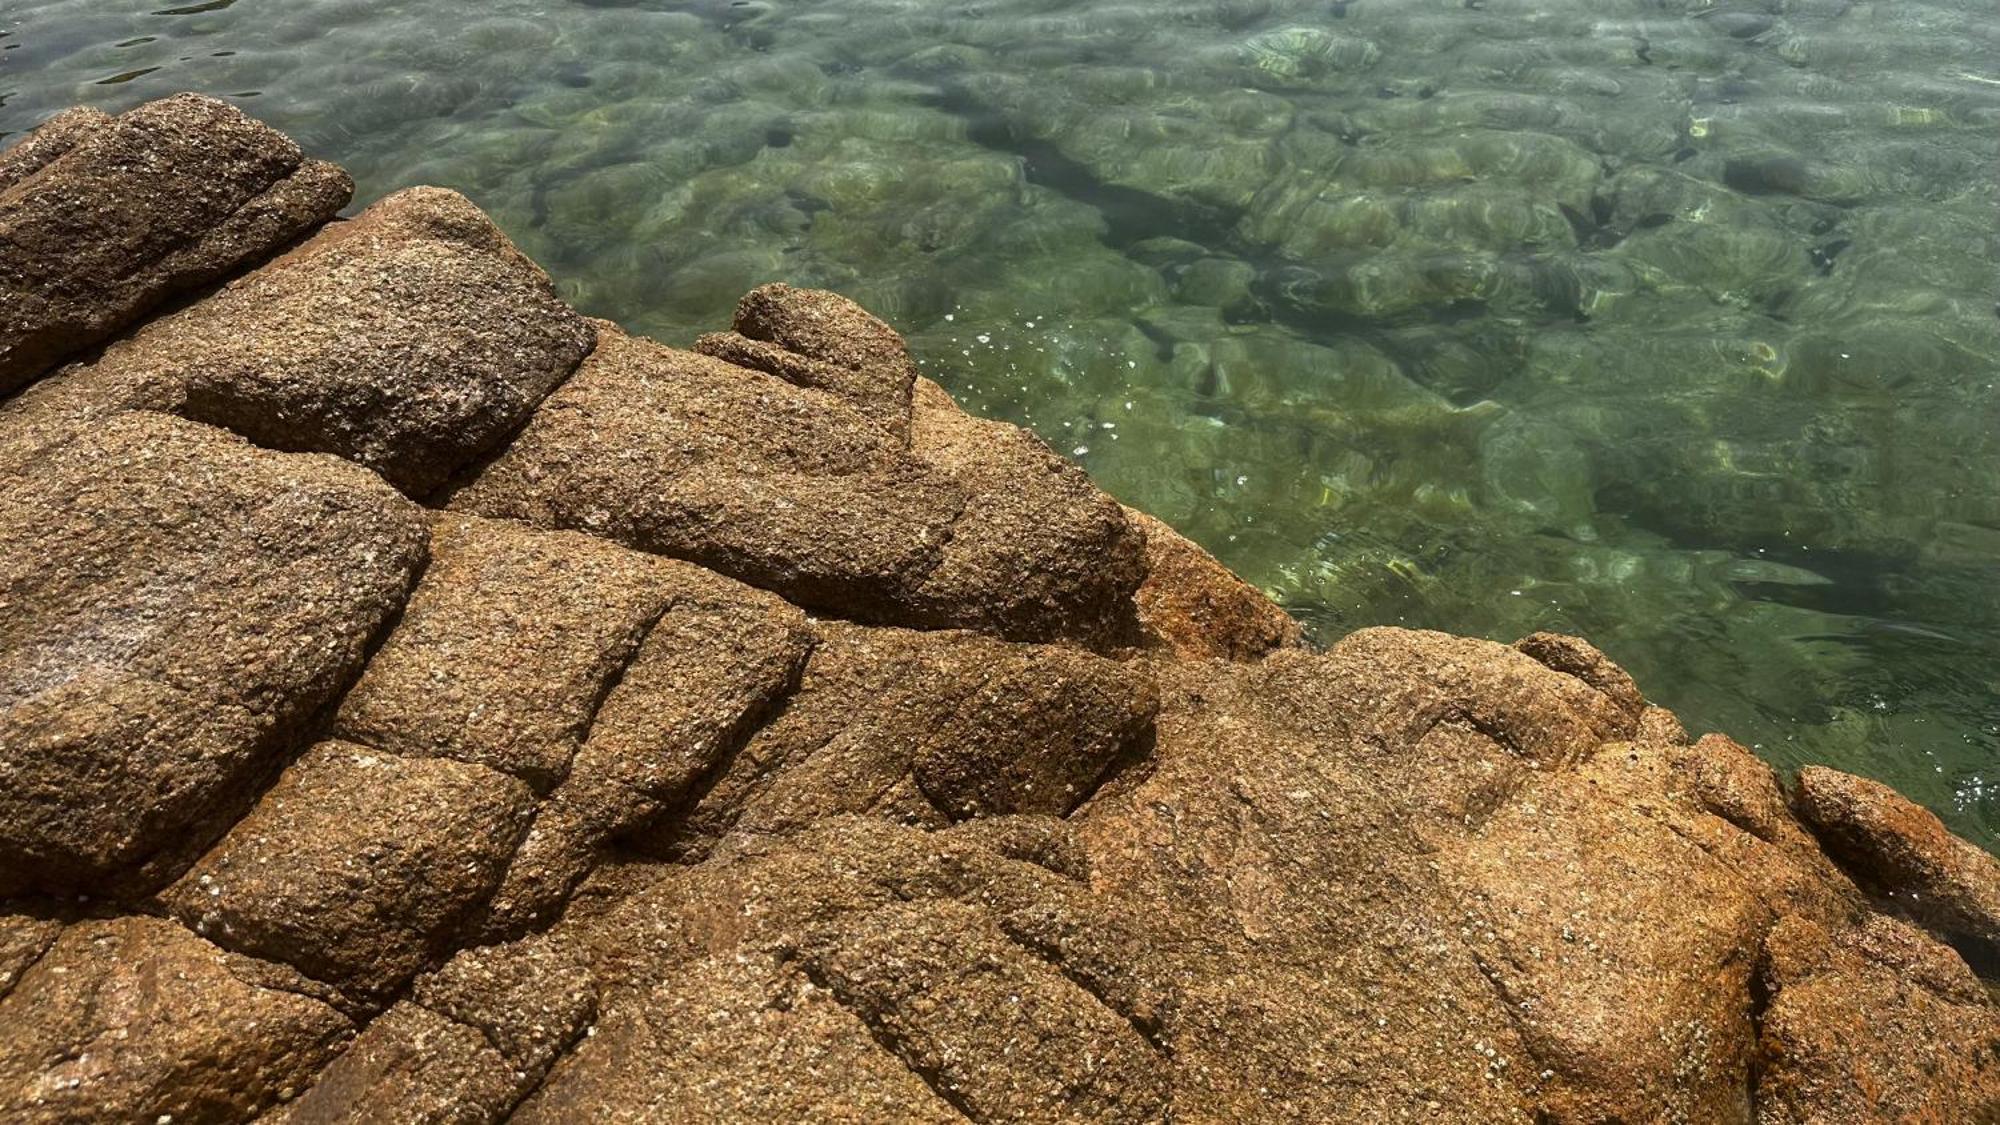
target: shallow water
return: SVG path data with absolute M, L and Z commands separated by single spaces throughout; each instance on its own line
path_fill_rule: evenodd
M 1330 638 L 1362 624 L 1399 622 L 1509 639 L 1539 628 L 1588 635 L 1695 729 L 1725 729 L 1784 766 L 1821 761 L 1889 780 L 1991 848 L 2000 841 L 2000 561 L 2000 187 L 2000 12 L 1990 0 L 1149 0 L 1145 3 L 893 0 L 430 0 L 11 0 L 0 14 L 0 142 L 72 102 L 117 109 L 182 88 L 225 95 L 356 173 L 363 200 L 415 182 L 457 187 L 488 209 L 586 310 L 675 343 L 722 324 L 742 290 L 772 278 L 847 291 L 904 329 L 930 373 L 978 410 L 1028 423 L 1115 493 L 1183 528 Z

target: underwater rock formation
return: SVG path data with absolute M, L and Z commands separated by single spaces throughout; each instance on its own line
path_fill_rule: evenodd
M 734 327 L 684 352 L 585 321 L 467 200 L 428 189 L 395 196 L 91 355 L 131 302 L 116 291 L 64 336 L 35 321 L 0 325 L 26 388 L 0 407 L 0 1117 L 10 1121 L 959 1121 L 1979 1121 L 2000 1112 L 2000 1013 L 1984 980 L 2000 925 L 2000 868 L 1883 787 L 1816 771 L 1793 793 L 1770 767 L 1722 735 L 1694 738 L 1591 645 L 1544 633 L 1510 646 L 1406 629 L 1364 629 L 1316 652 L 1277 607 L 1161 523 L 1123 508 L 1023 431 L 967 415 L 916 373 L 893 330 L 841 297 L 769 285 L 744 298 Z M 1367 60 L 1346 42 L 1287 36 L 1245 61 L 1287 83 Z M 147 157 L 167 165 L 202 147 L 200 131 L 162 136 Z M 222 109 L 182 100 L 178 123 L 225 119 Z

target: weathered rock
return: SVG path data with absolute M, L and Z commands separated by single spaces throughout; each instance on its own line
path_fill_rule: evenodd
M 750 291 L 737 306 L 732 332 L 706 335 L 696 343 L 696 350 L 734 364 L 763 371 L 796 384 L 828 391 L 846 400 L 897 437 L 907 442 L 916 369 L 900 336 L 886 324 L 851 301 L 832 293 L 773 284 Z
M 512 1066 L 474 1026 L 465 1025 L 415 1003 L 399 1002 L 370 1023 L 344 1052 L 327 1066 L 306 1094 L 263 1119 L 288 1125 L 311 1125 L 386 1120 L 413 1125 L 455 1125 L 499 1120 L 518 1098 L 521 1083 Z
M 1973 939 L 2000 955 L 2000 860 L 1950 833 L 1936 816 L 1880 783 L 1822 767 L 1806 767 L 1798 778 L 1798 808 L 1809 826 L 1824 841 L 1829 852 L 1868 887 L 1884 894 L 1922 923 L 1944 934 Z
M 84 430 L 15 476 L 0 499 L 0 893 L 7 888 L 100 893 L 131 882 L 162 880 L 238 813 L 316 711 L 350 681 L 373 634 L 400 606 L 425 551 L 425 528 L 416 509 L 368 474 L 334 460 L 269 454 L 219 431 L 160 415 L 133 412 Z
M 911 451 L 960 488 L 967 499 L 938 564 L 913 591 L 909 624 L 975 628 L 1014 640 L 1045 641 L 1072 639 L 1097 647 L 1129 642 L 1136 632 L 1133 594 L 1145 576 L 1144 536 L 1114 500 L 1095 487 L 1079 467 L 1059 457 L 1026 430 L 968 415 L 927 379 L 917 384 Z
M 545 791 L 565 775 L 602 698 L 671 598 L 663 562 L 580 534 L 548 532 L 467 517 L 444 517 L 436 523 L 430 564 L 397 628 L 343 703 L 334 727 L 339 737 L 406 757 L 442 757 L 497 769 Z
M 703 356 L 620 335 L 602 327 L 597 349 L 501 456 L 451 502 L 458 510 L 601 535 L 655 553 L 690 560 L 806 604 L 871 618 L 894 619 L 906 594 L 934 565 L 964 502 L 957 488 L 928 474 L 868 418 L 836 396 Z
M 578 884 L 603 860 L 606 845 L 682 810 L 792 689 L 814 639 L 802 613 L 777 598 L 684 563 L 660 563 L 672 600 L 593 717 L 589 735 L 567 776 L 542 807 L 480 922 L 479 933 L 489 941 L 553 919 Z
M 970 417 L 913 372 L 894 332 L 838 296 L 766 286 L 697 355 L 603 331 L 594 352 L 564 381 L 592 335 L 470 205 L 444 192 L 407 194 L 0 405 L 0 744 L 0 893 L 35 896 L 0 907 L 0 1116 L 27 1120 L 538 1121 L 1976 1121 L 2000 1118 L 2000 1009 L 1968 963 L 1898 913 L 1976 953 L 1993 947 L 1993 862 L 1878 786 L 1811 770 L 1793 802 L 1769 766 L 1721 735 L 1694 740 L 1596 648 L 1547 633 L 1505 645 L 1398 629 L 1365 629 L 1314 653 L 1280 611 L 1192 544 L 1114 501 L 1020 430 Z M 1 200 L 110 125 L 73 114 L 0 158 Z M 326 456 L 261 449 L 179 413 L 224 424 L 274 446 L 339 452 L 450 511 L 425 514 L 370 471 Z
M 57 919 L 24 914 L 0 914 L 0 997 L 4 997 L 19 981 L 22 976 L 51 946 L 62 929 L 62 923 Z
M 1019 430 L 971 419 L 923 384 L 910 447 L 843 396 L 694 353 L 677 351 L 603 330 L 597 350 L 505 453 L 451 500 L 456 510 L 599 534 L 644 550 L 692 561 L 814 607 L 867 621 L 930 627 L 970 627 L 1017 639 L 1110 640 L 1133 617 L 1130 595 L 1141 579 L 1142 540 L 1117 507 L 1079 472 Z
M 1164 683 L 1155 752 L 1143 778 L 1099 797 L 1077 820 L 1097 898 L 1158 905 L 1135 914 L 1179 986 L 1163 1035 L 1176 1063 L 1175 1114 L 1193 1120 L 1372 1120 L 1441 1113 L 1452 1120 L 1751 1119 L 1758 1079 L 1755 969 L 1766 929 L 1784 911 L 1844 924 L 1861 901 L 1797 829 L 1759 821 L 1784 809 L 1756 799 L 1727 747 L 1660 741 L 1670 725 L 1634 712 L 1612 676 L 1610 693 L 1502 646 L 1397 630 L 1364 630 L 1322 656 L 1280 651 L 1256 666 L 1186 665 Z M 1977 1063 L 1977 1036 L 1951 1042 L 1955 1067 Z M 1710 809 L 1729 808 L 1772 838 L 1768 842 Z M 1971 1102 L 2000 1105 L 1989 1082 Z
M 1635 722 L 1646 709 L 1646 701 L 1629 675 L 1592 646 L 1578 638 L 1548 633 L 1536 633 L 1517 642 L 1514 647 L 1549 668 L 1576 678 L 1600 692 Z
M 289 1125 L 348 1121 L 455 1122 L 499 1120 L 534 1087 L 558 1055 L 580 1036 L 595 1007 L 590 979 L 577 967 L 541 943 L 474 950 L 455 959 L 440 972 L 418 981 L 413 1000 L 400 1002 L 372 1022 L 343 1055 L 326 1068 L 316 1084 L 274 1118 Z
M 1277 649 L 1303 645 L 1303 627 L 1253 586 L 1239 578 L 1201 548 L 1155 518 L 1128 508 L 1125 516 L 1146 537 L 1145 578 L 1133 595 L 1140 624 L 1147 637 L 1180 658 L 1251 661 Z
M 593 344 L 591 325 L 559 300 L 543 271 L 522 257 L 479 210 L 454 192 L 413 188 L 377 203 L 356 220 L 335 225 L 291 253 L 175 318 L 139 354 L 126 356 L 184 383 L 188 416 L 228 427 L 269 448 L 336 453 L 370 468 L 413 495 L 429 492 L 510 435 L 549 391 L 572 372 Z
M 863 1022 L 826 992 L 765 960 L 721 961 L 675 974 L 642 1001 L 618 1005 L 596 1027 L 596 1032 L 510 1120 L 537 1125 L 559 1125 L 584 1119 L 700 1125 L 718 1121 L 907 1122 L 925 1125 L 963 1125 L 964 1116 L 879 1045 Z
M 84 138 L 114 124 L 110 115 L 91 107 L 78 106 L 61 111 L 47 120 L 24 138 L 0 154 L 0 191 L 11 189 L 73 148 Z
M 460 954 L 439 971 L 419 979 L 412 994 L 417 1002 L 464 1025 L 476 1028 L 516 1071 L 539 1078 L 584 1032 L 596 1005 L 595 981 L 568 952 L 544 940 L 481 947 Z
M 351 198 L 352 182 L 335 166 L 305 159 L 292 141 L 217 100 L 182 94 L 142 106 L 114 119 L 89 110 L 70 110 L 0 157 L 0 395 L 13 391 L 63 358 L 97 344 L 167 298 L 220 280 L 281 248 L 334 215 Z
M 0 1003 L 0 1118 L 27 1123 L 108 1120 L 242 1121 L 304 1088 L 352 1034 L 352 1025 L 337 1010 L 297 992 L 257 986 L 242 978 L 231 957 L 170 921 L 142 916 L 71 925 Z
M 948 1120 L 956 1113 L 1015 1120 L 1157 1120 L 1164 1107 L 1164 1077 L 1155 1048 L 1133 1022 L 1139 1010 L 1119 1007 L 1144 987 L 1102 978 L 1090 963 L 1106 943 L 1134 958 L 1145 954 L 1121 919 L 1095 911 L 1080 885 L 1033 863 L 1005 857 L 955 831 L 932 833 L 873 820 L 834 817 L 790 840 L 753 843 L 731 858 L 659 877 L 600 919 L 565 926 L 552 936 L 581 950 L 605 990 L 604 1032 L 584 1043 L 522 1110 L 526 1120 L 549 1120 L 617 1104 L 669 1119 L 761 1119 L 783 1108 L 805 1112 L 811 1120 Z M 1050 932 L 1044 918 L 1065 918 L 1099 939 L 1038 948 L 1033 934 Z M 775 1067 L 763 1061 L 766 1048 L 797 1066 Z
M 405 759 L 348 743 L 326 742 L 309 751 L 213 849 L 160 898 L 172 913 L 225 948 L 288 965 L 365 1000 L 392 994 L 445 952 L 458 922 L 493 890 L 533 808 L 525 785 L 484 767 L 440 759 Z
M 1782 919 L 1766 938 L 1761 988 L 1769 995 L 1760 1024 L 1757 1120 L 1774 1125 L 1828 1125 L 1888 1121 L 1988 1122 L 1995 1119 L 2000 1018 L 1987 991 L 1952 952 L 1907 926 L 1876 915 L 1855 929 L 1835 934 L 1802 920 Z
M 908 822 L 940 825 L 975 816 L 1016 813 L 1067 813 L 1091 795 L 1100 779 L 1125 757 L 1142 749 L 1156 703 L 1149 683 L 1127 666 L 1064 647 L 1010 645 L 964 633 L 919 633 L 828 624 L 785 708 L 718 769 L 696 801 L 679 815 L 654 827 L 651 846 L 675 855 L 699 852 L 730 834 L 788 834 L 830 815 L 865 812 Z

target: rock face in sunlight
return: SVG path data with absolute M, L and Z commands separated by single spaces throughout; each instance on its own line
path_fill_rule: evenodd
M 84 107 L 66 111 L 0 158 L 0 393 L 17 389 L 62 357 L 104 340 L 168 298 L 225 279 L 323 223 L 350 200 L 352 184 L 345 172 L 327 163 L 305 159 L 293 141 L 214 99 L 186 95 L 155 102 L 114 118 Z
M 87 351 L 199 270 L 159 265 L 163 223 L 225 236 L 250 202 L 316 171 L 277 139 L 256 178 L 214 163 L 263 133 L 222 106 L 184 97 L 107 121 L 67 114 L 0 157 L 1 232 L 55 228 L 101 177 L 88 138 L 134 147 L 82 247 L 153 286 L 143 298 L 67 260 L 8 257 L 0 378 L 31 385 L 0 404 L 0 1116 L 9 1121 L 1556 1121 L 1843 1122 L 1989 1120 L 2000 1113 L 2000 1013 L 1982 976 L 2000 961 L 2000 865 L 1884 786 L 1813 769 L 1797 788 L 1726 736 L 1691 737 L 1593 646 L 1547 633 L 1509 645 L 1404 629 L 1365 629 L 1317 652 L 1275 605 L 1159 521 L 1124 508 L 1022 430 L 970 416 L 916 372 L 893 329 L 839 296 L 769 284 L 744 297 L 733 326 L 681 351 L 584 320 L 467 200 L 431 189 L 395 196 L 94 355 Z M 1281 78 L 1347 62 L 1343 42 L 1295 37 L 1267 43 L 1253 63 Z M 202 251 L 211 282 L 260 256 Z M 208 120 L 213 146 L 146 122 Z M 288 242 L 332 210 L 286 209 Z

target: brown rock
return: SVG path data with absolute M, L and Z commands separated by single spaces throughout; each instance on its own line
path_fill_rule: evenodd
M 165 299 L 217 281 L 271 254 L 331 217 L 351 196 L 352 184 L 337 167 L 304 159 L 293 142 L 223 103 L 194 95 L 180 95 L 139 107 L 115 119 L 89 111 L 70 111 L 0 157 L 0 395 L 15 390 L 63 358 L 100 342 Z
M 387 198 L 351 222 L 336 225 L 279 260 L 178 316 L 140 354 L 127 357 L 185 382 L 187 416 L 235 430 L 270 448 L 335 453 L 372 469 L 412 495 L 422 495 L 501 443 L 592 347 L 593 328 L 555 296 L 551 283 L 474 206 L 453 192 L 414 188 Z
M 1130 1023 L 1080 987 L 1030 958 L 978 907 L 956 902 L 892 904 L 831 926 L 816 935 L 803 953 L 807 978 L 861 1018 L 914 1071 L 970 1120 L 1149 1122 L 1160 1120 L 1169 1098 L 1160 1058 Z
M 438 971 L 418 979 L 412 993 L 416 1002 L 459 1023 L 476 1028 L 526 1081 L 538 1079 L 583 1033 L 595 1013 L 596 993 L 593 977 L 566 951 L 547 941 L 526 941 L 467 950 Z
M 1800 919 L 1782 919 L 1766 938 L 1762 984 L 1769 997 L 1760 1025 L 1757 1101 L 1759 1123 L 1841 1125 L 1895 1121 L 1984 1122 L 2000 1119 L 2000 1015 L 1985 990 L 1954 953 L 1907 926 L 1877 915 L 1855 929 L 1836 933 Z
M 133 413 L 103 422 L 39 457 L 0 497 L 0 886 L 102 893 L 127 881 L 163 881 L 242 809 L 314 712 L 339 692 L 358 668 L 368 640 L 400 605 L 424 553 L 425 529 L 415 509 L 370 475 L 333 460 L 269 454 L 218 431 L 159 415 Z
M 600 535 L 647 551 L 687 559 L 800 602 L 858 616 L 895 619 L 908 590 L 933 566 L 963 503 L 956 488 L 925 473 L 871 421 L 838 397 L 698 355 L 604 331 L 590 360 L 547 402 L 512 446 L 451 502 L 457 510 Z
M 966 1119 L 876 1041 L 865 1024 L 828 994 L 767 958 L 742 958 L 678 972 L 644 998 L 617 1006 L 510 1120 L 528 1125 L 562 1125 L 581 1120 L 705 1125 L 725 1121 L 793 1121 L 867 1125 L 890 1121 L 920 1125 L 961 1125 Z
M 914 591 L 907 624 L 968 627 L 1019 641 L 1075 640 L 1098 649 L 1132 641 L 1137 631 L 1132 596 L 1144 577 L 1145 538 L 1118 503 L 1095 487 L 1081 469 L 1054 454 L 1028 431 L 964 414 L 937 385 L 921 379 L 917 385 L 911 451 L 962 490 L 967 500 L 938 563 Z
M 910 447 L 844 396 L 692 353 L 676 351 L 606 331 L 597 350 L 505 453 L 451 501 L 459 510 L 602 535 L 647 551 L 687 559 L 813 607 L 866 621 L 934 627 L 970 627 L 1016 639 L 1109 642 L 1131 632 L 1131 593 L 1141 579 L 1143 541 L 1114 502 L 1024 432 L 966 417 L 934 388 L 922 384 Z M 812 336 L 813 328 L 799 338 L 834 354 L 849 345 Z
M 0 913 L 0 999 L 12 990 L 27 970 L 38 961 L 55 940 L 62 928 L 62 923 L 56 919 L 23 913 Z
M 1971 952 L 1992 949 L 1994 865 L 1885 790 L 1813 770 L 1790 802 L 1769 766 L 1720 735 L 1696 740 L 1588 643 L 1541 633 L 1512 646 L 1398 629 L 1366 629 L 1317 654 L 1272 605 L 1182 538 L 1116 504 L 1029 436 L 967 415 L 912 371 L 893 331 L 837 296 L 767 286 L 699 356 L 606 332 L 573 378 L 587 334 L 483 218 L 446 192 L 406 195 L 0 407 L 0 697 L 0 893 L 42 893 L 0 908 L 0 1116 L 8 1120 L 808 1121 L 1872 1121 L 2000 1119 L 2000 1008 L 1958 953 L 1892 915 L 1909 913 Z M 51 177 L 114 122 L 68 115 L 0 160 L 0 200 Z M 274 444 L 342 451 L 414 490 L 456 473 L 455 514 L 424 515 L 367 471 L 329 458 L 256 449 L 174 412 L 221 420 Z
M 451 516 L 436 522 L 429 565 L 400 623 L 343 702 L 335 724 L 336 736 L 404 757 L 439 757 L 491 767 L 546 791 L 565 775 L 604 695 L 672 597 L 662 561 L 575 533 L 551 533 L 499 522 Z
M 1602 800 L 1600 774 L 1631 768 L 1614 745 L 1574 772 L 1560 773 L 1526 789 L 1444 865 L 1464 907 L 1472 953 L 1516 1018 L 1527 1054 L 1512 1061 L 1535 1089 L 1538 1107 L 1556 1120 L 1603 1121 L 1628 1120 L 1742 1121 L 1750 1119 L 1751 1057 L 1757 1034 L 1747 1003 L 1758 938 L 1770 915 L 1730 867 L 1635 805 Z
M 350 1022 L 330 1006 L 295 992 L 259 987 L 243 980 L 227 955 L 170 921 L 143 916 L 71 925 L 0 1003 L 0 1118 L 25 1123 L 92 1121 L 243 1121 L 304 1087 L 353 1032 Z
M 1299 647 L 1304 643 L 1302 626 L 1252 585 L 1240 579 L 1196 544 L 1149 515 L 1127 508 L 1124 514 L 1146 538 L 1145 579 L 1133 595 L 1141 626 L 1149 640 L 1183 659 L 1218 659 L 1249 662 L 1279 648 Z
M 916 369 L 899 334 L 849 299 L 829 292 L 772 284 L 754 289 L 739 301 L 732 332 L 706 335 L 697 342 L 696 350 L 739 366 L 761 370 L 795 384 L 824 390 L 843 398 L 902 441 L 907 441 Z
M 11 189 L 73 148 L 83 139 L 112 125 L 114 120 L 110 115 L 91 107 L 77 106 L 59 112 L 15 143 L 12 147 L 0 152 L 0 191 Z
M 1635 723 L 1647 708 L 1646 701 L 1629 675 L 1594 647 L 1579 638 L 1543 632 L 1530 635 L 1517 642 L 1513 647 L 1548 667 L 1577 678 L 1600 692 Z
M 937 826 L 973 816 L 1026 812 L 1065 814 L 1084 801 L 1114 764 L 1142 749 L 1156 702 L 1149 683 L 1131 668 L 1066 647 L 1010 645 L 964 633 L 925 633 L 828 625 L 785 709 L 717 772 L 693 807 L 652 830 L 652 846 L 674 855 L 697 853 L 731 833 L 782 834 L 797 831 L 826 816 L 862 812 Z
M 1936 815 L 1908 800 L 1883 784 L 1822 767 L 1806 767 L 1798 778 L 1798 809 L 1807 823 L 1825 844 L 1828 852 L 1868 887 L 1883 893 L 1921 922 L 1941 933 L 1973 939 L 2000 951 L 2000 859 L 1949 833 Z
M 249 814 L 160 899 L 178 918 L 226 948 L 286 964 L 364 1000 L 390 995 L 445 952 L 458 922 L 497 886 L 505 864 L 526 827 L 532 803 L 526 786 L 484 767 L 440 759 L 404 759 L 352 744 L 327 741 L 307 752 Z
M 592 720 L 589 736 L 566 779 L 544 803 L 480 925 L 489 940 L 552 919 L 574 889 L 603 857 L 604 846 L 616 838 L 642 831 L 662 817 L 681 812 L 722 763 L 728 761 L 792 689 L 814 640 L 803 614 L 776 597 L 685 564 L 661 562 L 674 602 L 653 627 Z
M 542 942 L 475 950 L 461 955 L 439 972 L 418 980 L 412 999 L 398 1002 L 369 1025 L 346 1052 L 323 1071 L 315 1085 L 273 1118 L 288 1124 L 387 1120 L 402 1122 L 480 1122 L 500 1120 L 540 1081 L 556 1058 L 582 1035 L 596 1002 L 587 973 Z
M 1090 905 L 1080 886 L 1035 864 L 1007 858 L 956 832 L 930 833 L 871 820 L 834 817 L 793 839 L 752 843 L 728 859 L 662 875 L 600 918 L 566 922 L 550 937 L 579 949 L 607 992 L 599 1034 L 582 1045 L 522 1110 L 527 1121 L 604 1112 L 654 1119 L 759 1119 L 778 1108 L 806 1112 L 811 1120 L 949 1119 L 954 1111 L 1025 1120 L 1157 1120 L 1163 1108 L 1163 1065 L 1120 998 L 1140 992 L 1093 973 L 1090 956 L 1115 961 L 1093 942 L 1042 950 L 1029 938 L 1037 915 L 1069 919 L 1131 959 L 1146 956 L 1127 923 Z
M 511 1065 L 477 1029 L 414 1003 L 400 1001 L 369 1024 L 346 1051 L 327 1065 L 310 1091 L 262 1120 L 289 1125 L 328 1125 L 369 1121 L 391 1121 L 413 1125 L 460 1125 L 500 1120 L 519 1097 L 522 1083 Z

